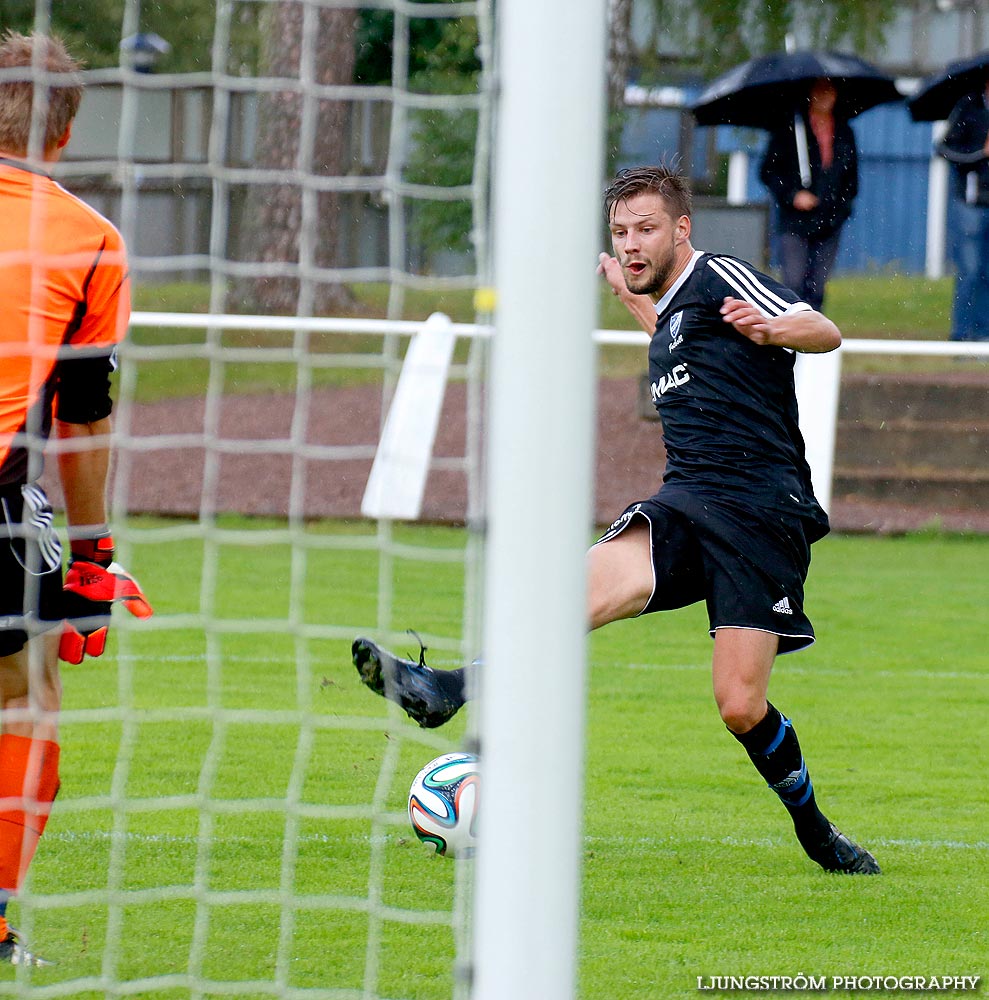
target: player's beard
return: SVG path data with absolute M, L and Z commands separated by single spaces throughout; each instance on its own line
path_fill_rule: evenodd
M 669 252 L 656 262 L 647 263 L 646 269 L 637 274 L 628 270 L 627 266 L 623 265 L 623 274 L 627 289 L 632 293 L 649 295 L 657 293 L 662 290 L 674 274 L 676 266 L 675 246 L 671 245 Z

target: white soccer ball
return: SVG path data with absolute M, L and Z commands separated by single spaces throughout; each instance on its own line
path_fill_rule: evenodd
M 469 752 L 445 754 L 432 760 L 419 771 L 411 785 L 408 801 L 409 818 L 415 834 L 423 843 L 433 846 L 437 854 L 444 856 L 470 856 L 476 844 L 476 826 L 478 810 L 479 776 L 477 757 Z

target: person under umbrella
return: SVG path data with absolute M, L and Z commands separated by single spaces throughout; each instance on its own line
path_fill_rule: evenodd
M 915 121 L 935 121 L 947 118 L 947 129 L 935 148 L 952 166 L 952 192 L 956 203 L 953 251 L 956 273 L 952 307 L 950 339 L 954 341 L 989 341 L 989 51 L 951 63 L 941 72 L 925 80 L 907 103 Z
M 983 89 L 989 72 L 989 51 L 984 51 L 975 55 L 950 62 L 941 70 L 925 78 L 907 100 L 907 106 L 913 120 L 917 122 L 934 122 L 948 119 L 957 102 L 967 95 L 980 93 Z
M 691 109 L 699 125 L 732 125 L 769 129 L 771 136 L 760 176 L 776 203 L 776 220 L 784 282 L 817 310 L 821 307 L 827 277 L 837 253 L 841 228 L 848 219 L 857 190 L 857 153 L 849 119 L 878 105 L 903 100 L 892 78 L 870 63 L 847 53 L 803 50 L 773 53 L 748 60 L 711 82 Z
M 828 277 L 837 255 L 842 227 L 850 216 L 858 188 L 858 162 L 855 138 L 847 119 L 836 113 L 838 90 L 830 79 L 820 77 L 811 84 L 805 108 L 797 108 L 793 118 L 772 132 L 760 171 L 760 178 L 775 202 L 778 245 L 783 281 L 815 309 L 821 310 Z

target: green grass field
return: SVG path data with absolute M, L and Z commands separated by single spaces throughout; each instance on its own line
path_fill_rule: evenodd
M 923 339 L 942 339 L 948 336 L 953 278 L 933 279 L 886 270 L 869 273 L 837 275 L 828 284 L 827 311 L 848 336 Z M 134 293 L 134 309 L 152 311 L 203 312 L 208 310 L 209 290 L 205 284 L 183 283 L 138 286 Z M 411 289 L 406 292 L 403 319 L 424 319 L 433 311 L 442 311 L 458 322 L 474 322 L 473 293 L 469 290 L 428 291 Z M 384 317 L 387 311 L 389 286 L 382 284 L 352 285 L 354 300 L 353 316 Z M 602 283 L 600 306 L 600 327 L 611 329 L 636 328 L 624 307 Z
M 12 918 L 56 967 L 3 973 L 0 995 L 175 998 L 297 996 L 447 1000 L 452 992 L 454 873 L 468 863 L 431 857 L 412 836 L 403 815 L 407 786 L 422 763 L 462 740 L 466 719 L 428 735 L 360 686 L 349 660 L 349 638 L 362 631 L 414 650 L 414 642 L 381 632 L 374 527 L 359 522 L 309 525 L 293 547 L 276 522 L 222 519 L 206 540 L 182 522 L 136 520 L 126 527 L 122 557 L 157 606 L 151 622 L 116 628 L 106 657 L 65 669 L 62 789 L 23 899 L 12 905 Z M 715 975 L 989 975 L 989 802 L 985 781 L 989 667 L 983 648 L 989 539 L 929 534 L 899 538 L 832 537 L 816 545 L 807 601 L 821 641 L 809 651 L 780 659 L 770 696 L 797 726 L 822 806 L 847 832 L 873 849 L 885 871 L 879 879 L 827 876 L 802 856 L 783 810 L 720 723 L 709 692 L 709 642 L 702 608 L 609 626 L 590 639 L 580 976 L 582 1000 L 669 1000 L 697 995 L 697 978 Z M 441 665 L 453 664 L 463 623 L 464 533 L 449 527 L 396 529 L 390 621 L 422 631 Z M 370 939 L 377 987 L 365 993 Z
M 838 277 L 829 283 L 826 310 L 847 338 L 944 340 L 948 337 L 952 280 L 884 273 Z M 306 348 L 315 354 L 339 356 L 338 367 L 316 367 L 313 372 L 314 384 L 353 384 L 381 379 L 381 335 L 319 335 L 313 334 Z M 197 358 L 169 359 L 141 363 L 134 397 L 140 402 L 203 394 L 210 375 L 209 362 Z M 293 391 L 297 376 L 296 364 L 235 361 L 223 364 L 223 391 L 229 393 Z M 145 311 L 206 312 L 209 300 L 208 286 L 184 283 L 137 287 L 134 298 L 135 309 Z M 435 311 L 445 312 L 456 322 L 474 322 L 473 293 L 468 290 L 433 292 L 409 290 L 402 319 L 423 320 Z M 939 371 L 956 367 L 951 359 L 849 355 L 843 363 L 849 371 Z M 603 377 L 639 376 L 644 364 L 643 350 L 609 346 L 599 349 L 599 372 Z M 134 328 L 129 339 L 135 346 L 203 345 L 204 331 L 162 328 Z M 272 331 L 225 331 L 222 336 L 223 347 L 291 348 L 292 334 Z M 387 285 L 355 286 L 353 316 L 382 318 L 387 312 Z M 601 329 L 638 329 L 622 304 L 602 286 L 599 322 Z M 455 359 L 462 363 L 467 356 L 468 342 L 459 342 Z M 404 338 L 398 338 L 397 358 L 404 356 Z

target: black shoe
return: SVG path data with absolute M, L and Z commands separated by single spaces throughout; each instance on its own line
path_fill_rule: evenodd
M 424 663 L 425 647 L 420 643 L 419 662 L 398 658 L 366 638 L 356 638 L 352 646 L 352 659 L 364 684 L 373 691 L 396 703 L 422 728 L 436 728 L 446 723 L 461 707 L 462 701 L 453 700 L 437 680 L 436 672 Z
M 17 931 L 8 927 L 7 935 L 0 943 L 0 964 L 5 964 L 41 967 L 56 964 L 30 952 L 26 949 Z
M 808 852 L 813 860 L 828 872 L 852 874 L 881 874 L 880 867 L 871 853 L 851 840 L 831 824 L 829 838 L 819 851 Z

